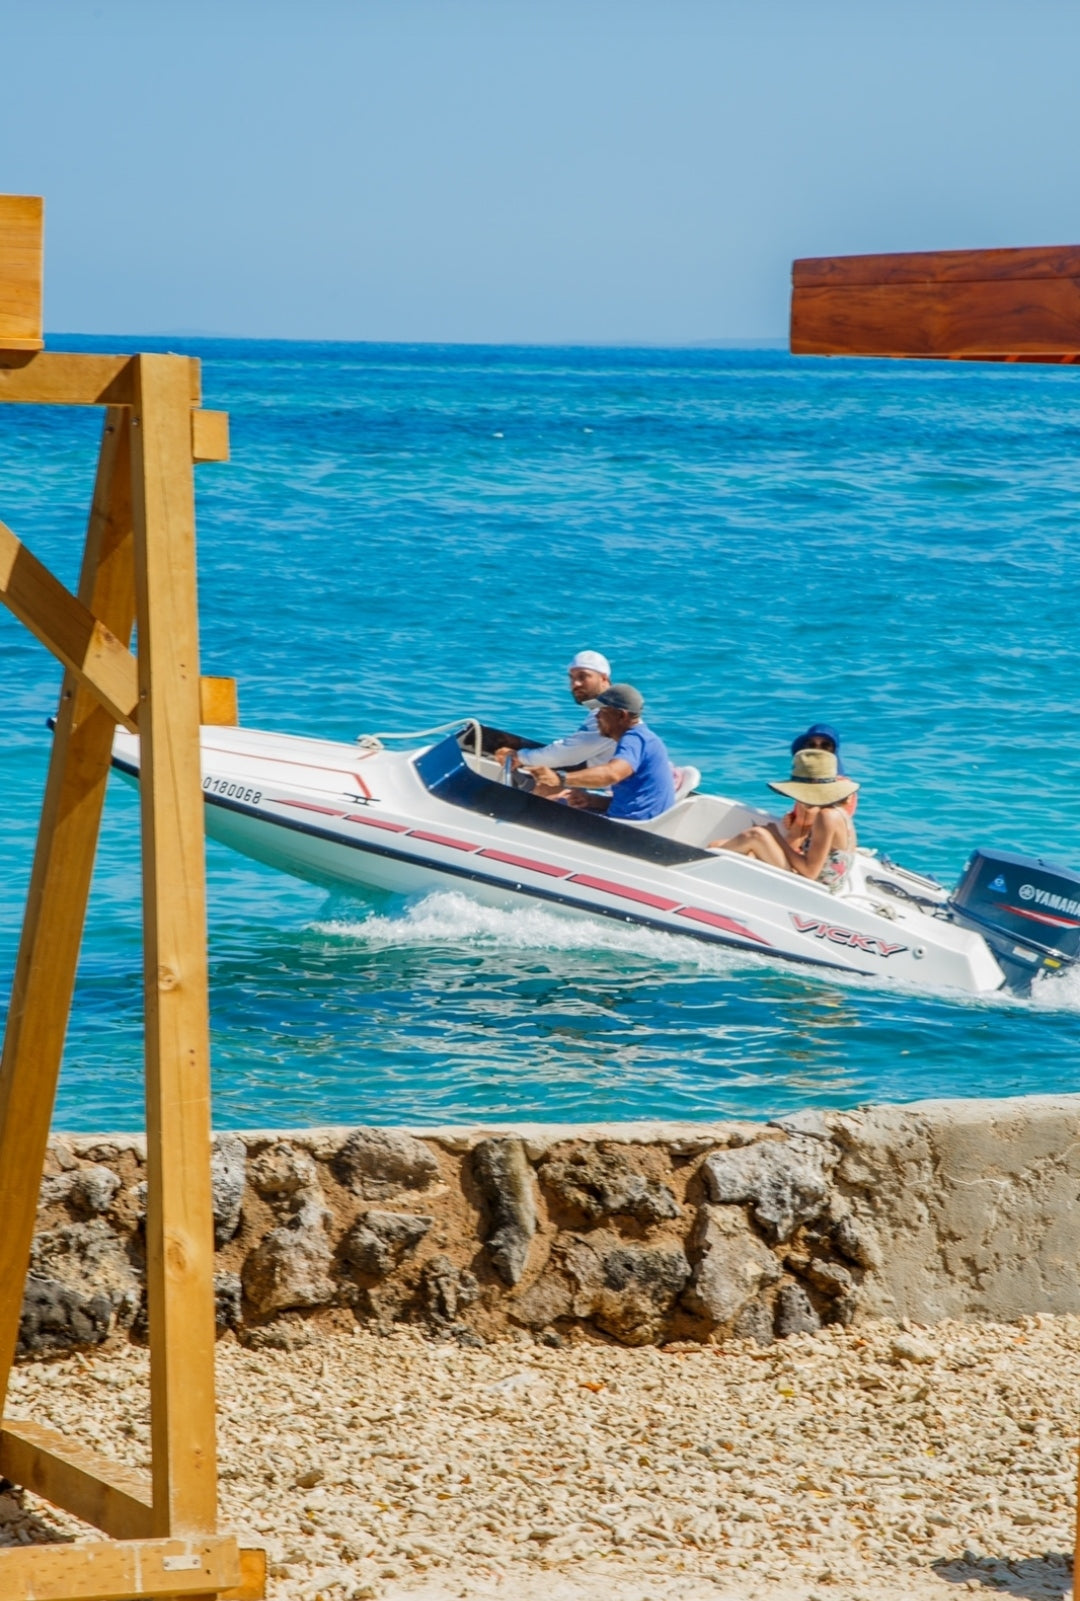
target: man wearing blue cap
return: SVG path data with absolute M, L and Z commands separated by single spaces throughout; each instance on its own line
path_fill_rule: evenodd
M 577 703 L 587 709 L 587 716 L 574 733 L 544 746 L 516 751 L 504 748 L 495 751 L 495 758 L 501 763 L 509 757 L 513 768 L 561 768 L 600 764 L 607 761 L 614 753 L 616 741 L 603 735 L 598 728 L 596 710 L 598 697 L 609 688 L 611 669 L 607 658 L 599 652 L 584 649 L 574 656 L 568 667 L 570 692 Z

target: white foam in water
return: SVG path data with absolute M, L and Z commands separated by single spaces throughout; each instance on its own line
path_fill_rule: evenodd
M 458 892 L 435 892 L 392 916 L 374 914 L 365 918 L 328 918 L 309 925 L 314 932 L 385 949 L 422 945 L 467 945 L 480 950 L 616 952 L 664 965 L 693 966 L 705 974 L 731 975 L 749 969 L 793 969 L 781 959 L 701 942 L 691 938 L 600 918 L 563 916 L 538 906 L 512 911 L 486 906 Z M 1024 1007 L 1053 1012 L 1080 1012 L 1080 965 L 1066 974 L 1038 981 L 1029 999 L 1004 992 L 973 994 L 959 990 L 943 992 L 915 984 L 891 983 L 885 987 L 970 1007 Z M 881 980 L 857 973 L 800 967 L 802 976 L 851 989 L 880 990 Z
M 395 916 L 372 915 L 358 920 L 333 918 L 310 925 L 316 932 L 382 947 L 428 944 L 463 944 L 494 950 L 616 951 L 671 965 L 692 964 L 707 972 L 730 972 L 740 965 L 762 963 L 757 953 L 738 953 L 731 949 L 705 945 L 690 938 L 597 918 L 560 916 L 538 906 L 512 911 L 485 906 L 458 892 L 435 892 Z

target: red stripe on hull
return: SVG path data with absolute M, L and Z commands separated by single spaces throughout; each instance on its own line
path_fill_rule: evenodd
M 574 874 L 569 881 L 595 890 L 643 904 L 664 911 L 673 911 L 679 906 L 678 901 L 635 889 L 616 883 L 582 874 Z
M 337 809 L 298 800 L 283 799 L 279 804 L 335 817 L 343 817 L 344 813 Z
M 485 848 L 479 851 L 479 856 L 506 864 L 522 868 L 552 877 L 565 878 L 569 876 L 568 869 L 506 853 L 498 850 Z
M 347 814 L 343 820 L 396 833 L 408 833 L 409 831 L 406 825 L 371 817 L 361 814 Z
M 468 852 L 474 852 L 478 849 L 477 845 L 433 833 L 417 830 L 409 830 L 409 837 L 450 848 L 456 849 Z
M 679 916 L 715 927 L 766 946 L 771 946 L 771 942 L 730 917 L 702 909 L 683 907 L 677 911 Z

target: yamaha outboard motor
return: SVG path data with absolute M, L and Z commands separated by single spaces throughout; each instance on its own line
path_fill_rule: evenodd
M 1061 970 L 1080 958 L 1080 874 L 1038 859 L 1007 852 L 976 850 L 948 904 L 956 921 L 982 933 L 1005 973 L 1008 988 L 1025 994 L 1038 972 Z

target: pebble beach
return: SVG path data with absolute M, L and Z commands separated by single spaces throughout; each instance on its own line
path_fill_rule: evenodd
M 826 1601 L 914 1601 L 990 1591 L 1042 1601 L 1069 1593 L 1080 1385 L 1080 1317 L 1037 1316 L 1006 1325 L 943 1323 L 931 1330 L 880 1324 L 797 1336 L 764 1349 L 751 1344 L 627 1349 L 583 1340 L 548 1346 L 527 1337 L 485 1345 L 434 1341 L 406 1327 L 387 1335 L 295 1325 L 292 1349 L 249 1348 L 227 1335 L 217 1346 L 223 1525 L 268 1550 L 272 1601 L 443 1601 L 466 1597 L 556 1601 Z M 117 1459 L 142 1466 L 148 1451 L 147 1352 L 122 1344 L 104 1354 L 22 1365 L 13 1376 L 8 1412 L 62 1429 Z M 7 1485 L 0 1497 L 0 1542 L 88 1538 L 93 1532 Z

